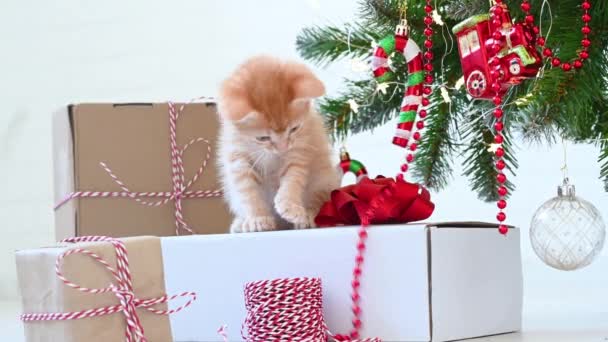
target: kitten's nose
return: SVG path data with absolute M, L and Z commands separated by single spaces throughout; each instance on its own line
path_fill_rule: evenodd
M 278 152 L 280 153 L 284 153 L 287 152 L 289 145 L 287 141 L 280 141 L 276 143 L 276 147 Z

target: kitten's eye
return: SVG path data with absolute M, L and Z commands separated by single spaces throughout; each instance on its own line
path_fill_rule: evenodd
M 300 127 L 300 125 L 297 125 L 290 129 L 290 134 L 296 132 Z
M 271 140 L 270 136 L 260 136 L 255 138 L 257 139 L 255 140 L 262 142 L 266 142 Z

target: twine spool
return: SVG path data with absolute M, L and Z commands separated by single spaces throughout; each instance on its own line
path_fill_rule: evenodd
M 265 280 L 245 284 L 245 303 L 247 314 L 241 333 L 243 338 L 249 342 L 300 341 L 328 341 L 328 335 L 322 312 L 322 297 L 321 280 L 317 278 L 292 278 L 286 279 Z

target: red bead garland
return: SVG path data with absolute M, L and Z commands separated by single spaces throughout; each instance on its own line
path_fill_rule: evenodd
M 544 48 L 543 53 L 544 57 L 551 60 L 552 67 L 561 67 L 563 71 L 568 72 L 573 69 L 579 69 L 583 67 L 584 62 L 589 56 L 588 51 L 591 46 L 591 42 L 589 38 L 591 31 L 589 24 L 591 22 L 592 18 L 589 12 L 592 6 L 590 0 L 582 0 L 581 8 L 584 12 L 581 18 L 584 24 L 581 30 L 583 37 L 581 41 L 582 50 L 579 54 L 579 59 L 575 59 L 570 62 L 563 62 L 558 58 L 552 58 L 554 54 L 551 48 Z M 526 16 L 525 19 L 527 24 L 531 26 L 536 33 L 540 32 L 538 26 L 534 25 L 534 16 L 530 13 L 531 7 L 529 0 L 523 0 L 521 7 Z M 540 46 L 544 46 L 546 42 L 545 38 L 539 35 L 536 40 L 536 43 Z M 503 1 L 495 1 L 496 3 L 500 3 Z
M 503 117 L 504 113 L 501 107 L 503 100 L 500 93 L 501 87 L 501 81 L 500 64 L 497 58 L 492 58 L 489 62 L 490 72 L 493 77 L 494 81 L 490 88 L 496 93 L 492 100 L 495 106 L 494 115 L 496 122 L 494 126 L 495 130 L 494 143 L 498 145 L 495 151 L 497 175 L 496 180 L 499 185 L 497 191 L 499 198 L 497 204 L 499 211 L 496 218 L 500 222 L 499 229 L 500 234 L 508 234 L 508 227 L 502 223 L 507 219 L 504 209 L 508 206 L 505 198 L 508 192 L 506 187 L 507 177 L 503 171 L 506 166 L 504 159 L 505 152 L 502 146 L 504 142 L 504 138 L 501 133 L 504 128 Z M 589 58 L 589 50 L 591 43 L 589 36 L 591 29 L 589 25 L 592 19 L 590 14 L 591 4 L 590 0 L 583 0 L 581 7 L 584 12 L 581 18 L 584 24 L 581 30 L 583 37 L 581 44 L 582 48 L 578 55 L 578 58 L 570 62 L 564 62 L 559 58 L 555 56 L 551 48 L 545 47 L 542 54 L 546 59 L 550 60 L 552 67 L 560 67 L 565 72 L 569 72 L 573 69 L 579 69 L 583 67 L 585 60 Z M 495 23 L 496 31 L 491 34 L 496 43 L 489 47 L 496 52 L 500 49 L 499 41 L 503 38 L 503 34 L 500 29 L 500 19 L 506 7 L 503 3 L 503 0 L 493 0 L 497 4 L 491 8 L 492 21 Z M 532 7 L 529 0 L 523 0 L 521 7 L 525 14 L 524 20 L 526 25 L 537 35 L 536 42 L 538 46 L 545 46 L 546 42 L 546 38 L 541 36 L 539 27 L 535 25 L 535 16 L 530 12 Z
M 359 331 L 361 327 L 361 311 L 359 303 L 360 299 L 359 291 L 360 285 L 361 268 L 364 261 L 364 255 L 367 237 L 367 229 L 370 222 L 364 222 L 362 217 L 362 224 L 359 230 L 359 240 L 357 246 L 357 252 L 355 266 L 353 271 L 352 292 L 351 296 L 352 302 L 351 310 L 353 314 L 352 329 L 348 336 L 351 340 L 359 338 Z M 434 33 L 432 26 L 434 22 L 432 15 L 434 9 L 432 5 L 432 0 L 426 0 L 425 10 L 426 14 L 424 21 L 425 26 L 424 33 L 426 37 L 424 44 L 423 57 L 425 61 L 423 68 L 425 73 L 424 82 L 427 85 L 423 88 L 421 104 L 425 107 L 430 104 L 428 97 L 432 94 L 433 90 L 430 86 L 433 82 L 434 78 L 432 74 L 433 68 L 432 62 L 434 55 L 430 50 L 433 46 L 432 37 Z M 399 167 L 401 172 L 396 177 L 398 181 L 402 181 L 406 172 L 409 170 L 409 164 L 413 162 L 415 157 L 414 153 L 417 149 L 417 142 L 422 138 L 421 131 L 424 127 L 424 120 L 428 115 L 427 110 L 423 109 L 418 112 L 418 120 L 415 126 L 418 131 L 415 131 L 412 136 L 414 141 L 409 143 L 409 151 L 411 152 L 406 155 L 404 163 Z M 338 340 L 346 340 L 347 336 L 339 336 Z M 372 206 L 371 210 L 377 210 Z
M 492 66 L 499 76 L 494 79 L 494 83 L 491 88 L 496 92 L 493 101 L 496 107 L 494 111 L 494 115 L 496 122 L 494 126 L 496 132 L 494 138 L 494 143 L 498 145 L 495 151 L 497 175 L 496 179 L 499 186 L 498 190 L 499 200 L 497 204 L 499 211 L 497 215 L 497 220 L 501 223 L 499 226 L 499 232 L 504 235 L 508 233 L 508 227 L 502 224 L 506 219 L 506 214 L 503 212 L 507 205 L 505 198 L 507 193 L 507 189 L 504 184 L 506 183 L 507 179 L 506 175 L 502 172 L 506 165 L 503 159 L 505 152 L 502 146 L 504 142 L 504 138 L 501 133 L 504 128 L 503 118 L 504 112 L 501 106 L 503 102 L 500 92 L 501 88 L 500 65 L 496 65 Z M 491 13 L 493 20 L 500 20 L 500 15 L 505 11 L 501 6 L 494 6 Z M 534 17 L 529 14 L 530 3 L 524 2 L 521 8 L 528 13 L 526 17 L 526 22 L 531 23 L 534 21 Z M 502 38 L 502 33 L 498 27 L 494 35 Z M 500 4 L 503 0 L 495 0 L 496 4 Z

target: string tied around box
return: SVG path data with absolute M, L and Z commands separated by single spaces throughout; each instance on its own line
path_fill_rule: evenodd
M 100 165 L 122 191 L 76 191 L 69 194 L 54 207 L 55 211 L 70 201 L 77 198 L 130 198 L 143 205 L 153 207 L 158 207 L 173 202 L 175 210 L 174 210 L 176 234 L 180 235 L 181 229 L 193 235 L 195 230 L 184 220 L 182 203 L 183 199 L 205 198 L 222 197 L 222 191 L 218 189 L 212 190 L 189 190 L 199 179 L 206 169 L 211 156 L 211 144 L 209 140 L 201 137 L 194 138 L 182 147 L 178 146 L 177 139 L 177 123 L 180 115 L 188 104 L 196 102 L 210 102 L 214 99 L 202 97 L 185 103 L 178 107 L 172 102 L 168 102 L 169 131 L 172 179 L 172 191 L 143 192 L 133 191 L 115 174 L 105 162 L 100 162 Z M 206 143 L 205 155 L 198 169 L 191 179 L 186 181 L 183 159 L 183 155 L 188 148 L 198 143 Z M 144 199 L 159 199 L 153 202 Z
M 107 242 L 112 244 L 116 255 L 116 267 L 112 267 L 107 261 L 97 254 L 85 248 L 78 248 L 70 249 L 59 255 L 56 260 L 55 271 L 58 278 L 67 286 L 82 292 L 94 295 L 112 293 L 120 300 L 118 304 L 72 312 L 44 313 L 26 313 L 21 315 L 20 319 L 25 322 L 40 321 L 63 321 L 83 319 L 109 315 L 121 312 L 124 314 L 126 323 L 125 342 L 147 342 L 143 327 L 136 309 L 140 308 L 157 315 L 169 315 L 179 312 L 192 304 L 196 299 L 196 292 L 186 292 L 169 296 L 165 294 L 156 298 L 142 299 L 137 297 L 134 292 L 127 250 L 124 243 L 120 240 L 109 237 L 97 236 L 85 236 L 65 239 L 61 242 L 75 243 L 88 242 Z M 91 258 L 112 274 L 115 282 L 104 288 L 89 288 L 81 286 L 68 279 L 63 273 L 62 267 L 64 259 L 69 256 L 78 254 L 85 255 Z M 186 303 L 174 309 L 166 310 L 156 309 L 156 305 L 170 302 L 178 298 L 190 297 Z

